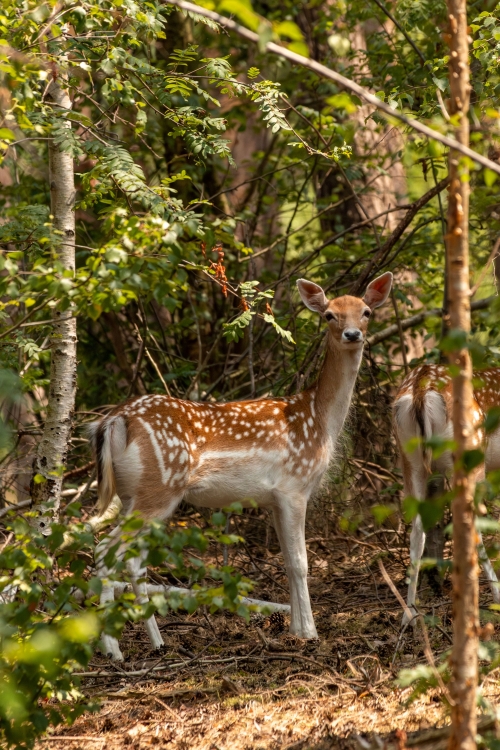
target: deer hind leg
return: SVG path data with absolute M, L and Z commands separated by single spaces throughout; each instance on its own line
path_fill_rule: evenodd
M 120 524 L 98 544 L 96 550 L 96 562 L 97 574 L 102 582 L 100 602 L 101 607 L 105 607 L 109 603 L 114 601 L 115 593 L 115 582 L 110 578 L 113 574 L 113 569 L 106 566 L 104 559 L 108 551 L 117 541 L 121 532 Z M 146 568 L 144 562 L 148 550 L 144 550 L 139 557 L 131 558 L 126 562 L 126 567 L 130 577 L 132 587 L 139 603 L 148 604 L 147 584 L 146 580 L 138 580 L 144 578 L 146 574 Z M 102 651 L 114 661 L 123 661 L 124 658 L 117 639 L 106 634 L 102 634 Z M 145 621 L 146 630 L 154 650 L 160 648 L 165 644 L 164 643 L 154 616 L 153 615 Z M 126 550 L 125 543 L 117 550 L 117 558 L 121 560 Z
M 411 618 L 405 610 L 403 616 L 402 625 L 404 626 L 411 621 L 416 625 L 416 619 L 417 611 L 415 607 L 420 564 L 424 548 L 426 535 L 422 523 L 420 515 L 417 515 L 413 521 L 410 537 L 410 561 L 409 582 L 407 600 L 408 609 L 411 614 Z
M 172 516 L 182 499 L 182 493 L 169 490 L 159 494 L 156 484 L 149 486 L 144 481 L 134 500 L 133 509 L 138 511 L 143 518 L 151 520 L 155 518 L 165 520 Z M 147 591 L 147 582 L 146 578 L 147 570 L 145 562 L 148 552 L 146 548 L 138 557 L 130 558 L 126 564 L 132 587 L 139 603 L 146 604 L 150 601 Z M 164 642 L 153 614 L 143 622 L 153 649 L 159 649 L 164 646 Z
M 102 586 L 100 601 L 101 607 L 105 607 L 109 603 L 114 601 L 115 590 L 114 581 L 109 578 L 113 573 L 112 568 L 108 568 L 105 563 L 104 559 L 108 551 L 116 541 L 120 534 L 122 525 L 118 524 L 96 547 L 95 556 L 97 575 L 101 580 Z M 119 646 L 118 639 L 104 633 L 101 638 L 101 643 L 102 651 L 114 661 L 123 661 L 124 658 Z
M 133 558 L 127 561 L 127 569 L 129 573 L 133 589 L 139 604 L 146 604 L 150 601 L 147 592 L 147 583 L 146 579 L 147 571 L 144 561 L 148 550 L 144 550 L 139 557 Z M 159 649 L 164 646 L 164 642 L 159 630 L 155 617 L 152 614 L 145 622 L 145 627 L 153 649 Z
M 481 532 L 477 530 L 478 544 L 477 542 L 478 559 L 484 571 L 491 588 L 494 603 L 500 603 L 500 591 L 498 579 L 492 564 L 485 548 Z M 484 464 L 477 470 L 476 479 L 477 484 L 478 483 L 485 480 L 485 468 Z
M 402 626 L 407 625 L 411 620 L 415 625 L 417 612 L 415 606 L 417 594 L 418 576 L 426 538 L 420 514 L 413 519 L 410 537 L 410 558 L 409 581 L 407 603 L 412 619 L 405 610 L 403 615 Z M 423 461 L 421 452 L 417 450 L 410 456 L 403 454 L 403 474 L 405 490 L 405 495 L 412 495 L 420 500 L 424 500 L 426 496 L 428 473 Z
M 500 603 L 500 594 L 498 578 L 485 548 L 481 533 L 477 531 L 478 539 L 478 555 L 479 561 L 485 573 L 491 589 L 494 603 Z
M 298 637 L 311 639 L 318 638 L 311 607 L 307 581 L 308 565 L 305 538 L 305 520 L 307 504 L 307 499 L 303 497 L 292 498 L 279 495 L 277 499 L 277 503 L 273 509 L 274 522 L 283 555 L 289 581 L 291 610 L 291 617 L 290 632 Z

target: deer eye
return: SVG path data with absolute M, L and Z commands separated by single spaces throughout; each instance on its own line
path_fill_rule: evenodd
M 371 314 L 371 311 L 369 309 L 365 309 L 363 313 L 363 317 L 369 318 Z
M 325 315 L 325 318 L 327 321 L 336 320 L 336 318 L 331 312 L 327 312 Z

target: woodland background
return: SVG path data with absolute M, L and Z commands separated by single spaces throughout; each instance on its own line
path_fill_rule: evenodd
M 0 451 L 1 513 L 17 505 L 26 509 L 34 481 L 32 466 L 46 414 L 49 379 L 51 315 L 71 310 L 77 320 L 77 394 L 71 445 L 65 466 L 63 500 L 68 517 L 85 518 L 95 501 L 94 471 L 84 426 L 111 406 L 133 395 L 164 392 L 181 398 L 227 400 L 292 394 L 312 382 L 321 363 L 324 333 L 319 321 L 300 304 L 294 283 L 301 276 L 321 284 L 329 296 L 362 292 L 371 279 L 387 269 L 396 275 L 393 301 L 372 320 L 352 413 L 335 467 L 310 513 L 308 529 L 313 597 L 323 612 L 326 646 L 320 663 L 340 667 L 358 637 L 363 668 L 347 668 L 355 695 L 422 655 L 422 647 L 388 639 L 400 614 L 390 591 L 376 614 L 393 606 L 394 619 L 378 623 L 384 646 L 366 648 L 365 636 L 372 593 L 381 603 L 373 560 L 383 551 L 403 593 L 407 540 L 400 476 L 391 429 L 391 399 L 407 368 L 423 361 L 439 362 L 447 309 L 444 274 L 447 155 L 443 147 L 386 120 L 335 84 L 268 54 L 201 17 L 164 3 L 127 0 L 47 3 L 5 2 L 0 13 L 0 202 L 1 388 L 3 422 Z M 258 31 L 262 41 L 275 40 L 352 78 L 395 108 L 448 132 L 446 4 L 427 0 L 253 3 L 242 0 L 201 3 Z M 500 224 L 496 175 L 471 163 L 471 262 L 475 304 L 473 350 L 476 365 L 499 364 L 500 336 L 493 261 Z M 486 0 L 469 4 L 472 57 L 471 145 L 497 162 L 499 156 L 500 6 Z M 243 535 L 245 544 L 233 546 L 207 541 L 210 565 L 230 564 L 256 582 L 256 596 L 286 601 L 286 584 L 271 523 L 264 512 L 215 519 L 221 530 Z M 74 159 L 77 269 L 63 269 L 56 254 L 60 239 L 50 216 L 49 140 Z M 35 591 L 28 586 L 28 570 L 42 570 L 40 538 L 20 562 L 6 530 L 4 548 L 24 571 L 19 574 L 37 603 L 48 595 L 42 575 Z M 50 79 L 67 83 L 73 110 L 64 116 L 45 100 Z M 210 530 L 214 519 L 185 507 L 171 528 Z M 36 624 L 12 604 L 2 634 L 10 638 L 14 609 L 17 626 L 29 630 L 47 624 L 42 614 Z M 1 709 L 12 742 L 32 742 L 25 729 L 17 731 L 7 709 Z M 433 632 L 442 651 L 449 625 L 444 603 Z M 230 646 L 239 619 L 214 619 Z M 141 614 L 129 606 L 111 613 L 117 627 Z M 347 629 L 329 620 L 332 606 L 354 617 Z M 10 528 L 16 540 L 27 541 L 22 513 Z M 360 564 L 367 580 L 348 603 Z M 66 598 L 50 617 L 76 611 Z M 0 686 L 7 698 L 16 692 L 5 673 Z M 195 654 L 195 643 L 180 640 L 171 646 Z M 171 569 L 163 573 L 172 580 L 197 580 L 193 572 L 176 578 Z M 88 664 L 92 651 L 66 655 Z M 54 687 L 47 701 L 63 694 Z

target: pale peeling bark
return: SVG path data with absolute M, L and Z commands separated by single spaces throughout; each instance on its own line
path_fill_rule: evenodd
M 474 513 L 474 494 L 476 477 L 474 473 L 466 474 L 461 465 L 462 454 L 475 445 L 472 419 L 472 367 L 468 350 L 464 348 L 450 354 L 450 365 L 459 372 L 453 378 L 453 422 L 456 457 L 454 480 L 455 495 L 452 506 L 453 520 L 453 646 L 451 658 L 452 678 L 450 692 L 454 704 L 452 708 L 452 728 L 449 750 L 471 750 L 476 747 L 476 694 L 478 674 L 477 654 L 478 638 L 478 570 Z M 450 329 L 470 332 L 470 304 L 468 224 L 469 181 L 468 166 L 456 151 L 451 150 L 449 160 L 450 181 L 448 210 L 447 257 Z M 450 29 L 449 39 L 450 47 L 449 79 L 450 83 L 450 115 L 459 115 L 454 137 L 463 145 L 469 146 L 468 108 L 470 91 L 466 7 L 466 0 L 447 0 Z
M 76 391 L 76 347 L 77 341 L 76 320 L 73 316 L 73 310 L 70 306 L 65 312 L 54 310 L 52 330 L 50 338 L 51 360 L 47 413 L 44 429 L 35 460 L 31 492 L 33 503 L 41 506 L 42 511 L 57 515 L 59 507 L 62 482 L 62 469 L 66 460 L 71 433 Z M 51 141 L 49 148 L 49 164 L 51 199 L 51 209 L 54 227 L 60 238 L 54 250 L 63 269 L 75 272 L 75 225 L 74 202 L 75 197 L 73 156 L 63 152 Z M 66 90 L 62 88 L 58 80 L 53 80 L 50 85 L 45 100 L 52 103 L 55 109 L 71 109 L 71 102 Z M 36 482 L 37 475 L 44 477 L 46 481 Z M 70 129 L 71 125 L 68 120 L 64 125 Z

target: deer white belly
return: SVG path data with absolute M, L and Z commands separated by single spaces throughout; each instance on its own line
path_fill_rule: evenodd
M 238 500 L 246 507 L 250 507 L 254 502 L 261 506 L 272 505 L 278 493 L 308 496 L 316 489 L 328 463 L 327 450 L 323 459 L 311 461 L 292 457 L 288 448 L 267 450 L 258 448 L 251 448 L 245 452 L 237 451 L 205 451 L 190 474 L 184 499 L 189 503 L 199 507 L 220 508 Z M 294 465 L 294 474 L 290 474 L 289 464 Z

